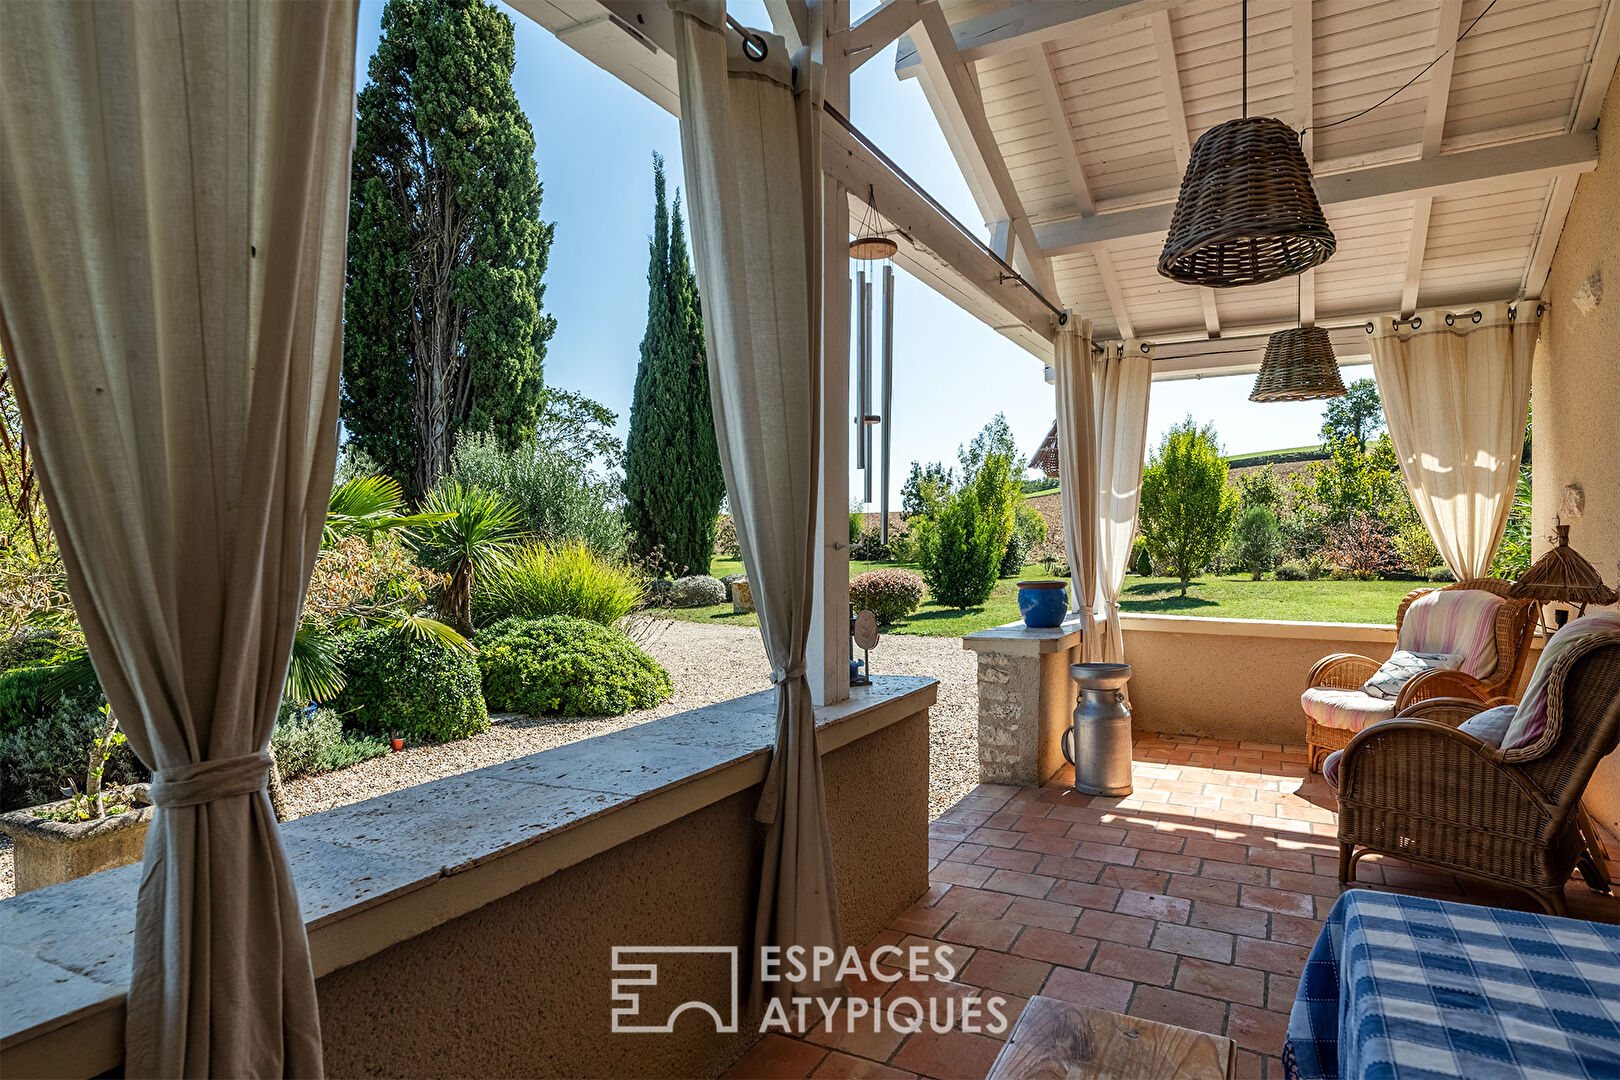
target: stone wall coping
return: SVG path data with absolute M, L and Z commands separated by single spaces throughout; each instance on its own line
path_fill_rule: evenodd
M 1319 638 L 1334 641 L 1363 641 L 1393 644 L 1395 637 L 1394 624 L 1376 624 L 1215 618 L 1209 617 L 1126 613 L 1121 616 L 1122 628 L 1128 631 L 1301 639 Z
M 1080 642 L 1082 621 L 1079 615 L 1071 615 L 1057 628 L 1029 628 L 1020 621 L 965 635 L 962 640 L 964 649 L 982 653 L 1021 656 L 1034 656 L 1050 653 L 1065 652 Z
M 316 977 L 365 958 L 609 849 L 763 782 L 776 732 L 776 692 L 767 690 L 290 821 L 280 828 L 307 926 Z M 135 901 L 142 867 L 133 864 L 0 901 L 0 1076 L 95 1076 L 122 1063 L 125 994 L 131 974 Z M 816 709 L 818 746 L 823 755 L 933 706 L 939 683 L 923 676 L 879 676 L 867 687 L 852 688 L 849 700 Z

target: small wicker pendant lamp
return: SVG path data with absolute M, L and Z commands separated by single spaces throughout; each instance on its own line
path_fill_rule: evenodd
M 1243 2 L 1243 115 L 1204 132 L 1192 149 L 1158 267 L 1160 274 L 1178 282 L 1219 288 L 1261 284 L 1297 274 L 1323 263 L 1335 253 L 1336 241 L 1315 195 L 1310 168 L 1301 149 L 1300 136 L 1281 119 L 1247 117 L 1247 2 Z
M 1513 597 L 1534 599 L 1542 603 L 1541 619 L 1544 636 L 1553 631 L 1547 626 L 1545 604 L 1549 602 L 1562 603 L 1576 608 L 1577 617 L 1584 614 L 1587 604 L 1607 605 L 1617 603 L 1617 592 L 1605 585 L 1596 569 L 1569 545 L 1569 525 L 1559 520 L 1555 526 L 1555 546 L 1519 577 L 1510 590 Z M 1561 627 L 1567 614 L 1560 608 L 1558 623 Z
M 1328 332 L 1319 326 L 1302 326 L 1273 333 L 1268 340 L 1261 367 L 1249 399 L 1255 402 L 1303 401 L 1338 397 L 1346 394 Z

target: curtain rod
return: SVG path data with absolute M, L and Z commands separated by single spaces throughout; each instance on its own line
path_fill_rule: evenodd
M 1054 304 L 1038 289 L 949 212 L 924 188 L 908 174 L 834 107 L 824 102 L 822 109 L 965 237 L 996 262 L 1003 269 L 999 276 L 1002 283 L 1012 280 L 1021 285 L 1056 316 L 1060 325 L 1066 325 L 1068 317 L 1066 312 Z

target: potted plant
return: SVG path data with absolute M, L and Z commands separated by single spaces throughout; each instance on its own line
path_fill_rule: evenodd
M 101 782 L 107 761 L 115 749 L 126 741 L 110 706 L 103 706 L 104 725 L 90 747 L 83 794 L 70 780 L 64 790 L 65 800 L 0 814 L 0 830 L 12 838 L 15 849 L 15 889 L 18 894 L 141 860 L 152 811 L 147 784 L 137 784 L 103 790 Z
M 397 752 L 404 750 L 405 742 L 403 731 L 391 731 L 391 742 L 392 750 Z

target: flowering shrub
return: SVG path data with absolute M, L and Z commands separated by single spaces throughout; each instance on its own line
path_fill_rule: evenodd
M 850 581 L 850 597 L 858 609 L 871 609 L 880 624 L 890 624 L 916 611 L 924 596 L 924 582 L 916 573 L 896 568 L 887 568 L 865 572 Z
M 506 619 L 480 632 L 478 665 L 482 673 L 485 697 L 492 710 L 530 715 L 614 716 L 655 706 L 667 698 L 672 689 L 667 671 L 621 632 L 580 618 L 554 616 L 538 619 Z

